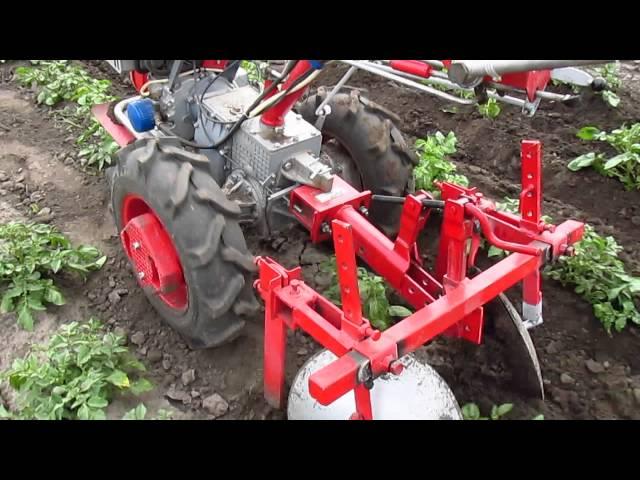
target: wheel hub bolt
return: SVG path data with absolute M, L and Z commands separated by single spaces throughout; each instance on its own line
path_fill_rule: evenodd
M 137 242 L 133 242 L 132 246 L 134 250 L 138 250 L 141 246 L 139 242 L 135 241 Z
M 137 275 L 140 280 L 141 280 L 145 278 L 145 273 L 141 271 L 137 273 Z

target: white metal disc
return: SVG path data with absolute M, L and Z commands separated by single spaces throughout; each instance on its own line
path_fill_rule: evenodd
M 460 408 L 450 388 L 433 368 L 419 361 L 412 355 L 408 355 L 401 360 L 405 367 L 403 372 L 399 375 L 386 374 L 376 379 L 371 394 L 373 418 L 377 420 L 459 420 L 463 418 Z M 287 414 L 290 420 L 347 420 L 355 411 L 354 393 L 348 393 L 328 406 L 323 406 L 310 396 L 308 386 L 309 376 L 338 358 L 328 350 L 323 350 L 310 358 L 302 367 L 296 376 L 289 394 Z

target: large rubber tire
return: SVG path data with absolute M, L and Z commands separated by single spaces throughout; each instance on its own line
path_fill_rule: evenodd
M 412 171 L 418 160 L 405 141 L 401 132 L 394 123 L 399 121 L 397 116 L 380 106 L 360 96 L 356 89 L 348 93 L 338 93 L 328 102 L 332 112 L 326 117 L 321 129 L 324 142 L 334 139 L 346 152 L 351 162 L 344 165 L 340 176 L 357 189 L 362 190 L 370 190 L 375 194 L 398 196 L 406 196 Z M 389 235 L 397 232 L 402 205 L 374 202 L 370 210 L 370 219 Z M 315 111 L 326 97 L 327 91 L 322 88 L 298 106 L 298 111 L 306 121 L 315 124 L 317 119 Z
M 140 197 L 152 208 L 172 240 L 182 266 L 188 294 L 188 303 L 184 311 L 176 310 L 152 293 L 145 292 L 150 302 L 165 320 L 185 338 L 192 349 L 215 347 L 232 340 L 240 334 L 245 324 L 244 317 L 254 314 L 259 308 L 253 291 L 252 277 L 255 267 L 252 255 L 248 252 L 242 231 L 236 219 L 240 212 L 239 207 L 228 200 L 209 173 L 208 160 L 203 156 L 188 152 L 172 139 L 146 139 L 137 141 L 119 151 L 117 164 L 112 173 L 111 184 L 113 213 L 119 230 L 123 229 L 122 207 L 125 197 L 133 195 Z

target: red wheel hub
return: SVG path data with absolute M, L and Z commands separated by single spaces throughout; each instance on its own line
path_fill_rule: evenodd
M 176 310 L 185 311 L 188 305 L 188 291 L 179 257 L 170 236 L 155 213 L 142 198 L 134 195 L 128 195 L 124 200 L 122 208 L 122 230 L 120 236 L 124 249 L 135 269 L 139 284 L 144 290 L 157 296 L 169 307 Z

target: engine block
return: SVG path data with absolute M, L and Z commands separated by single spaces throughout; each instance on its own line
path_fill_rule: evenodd
M 232 150 L 232 158 L 246 169 L 251 174 L 262 182 L 272 175 L 277 175 L 283 162 L 290 159 L 296 154 L 302 152 L 307 152 L 315 156 L 319 156 L 321 147 L 321 133 L 313 126 L 304 120 L 300 115 L 290 112 L 285 118 L 284 132 L 276 137 L 270 138 L 264 136 L 261 132 L 260 120 L 258 117 L 250 119 L 243 124 L 233 139 Z

